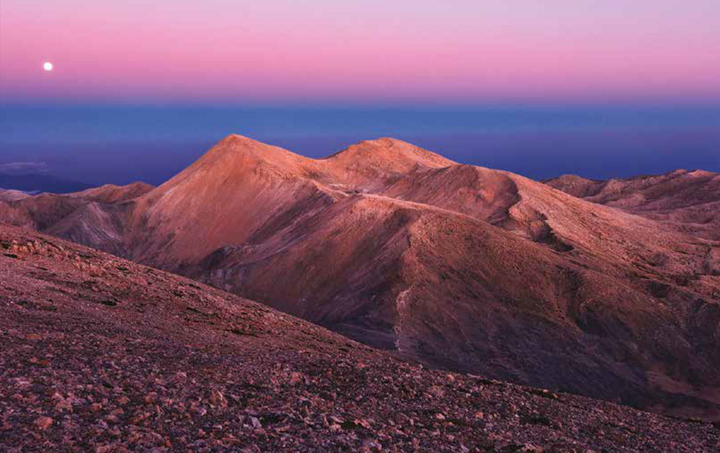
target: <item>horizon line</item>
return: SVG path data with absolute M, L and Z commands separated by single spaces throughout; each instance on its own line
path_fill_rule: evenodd
M 413 109 L 471 111 L 475 110 L 550 109 L 659 109 L 720 109 L 720 97 L 701 100 L 654 100 L 592 101 L 588 100 L 566 101 L 540 101 L 536 100 L 500 101 L 487 101 L 447 102 L 433 101 L 383 102 L 369 101 L 365 102 L 349 101 L 306 102 L 292 100 L 284 101 L 202 101 L 198 102 L 178 100 L 116 100 L 112 99 L 84 100 L 13 100 L 7 101 L 0 98 L 0 108 L 38 108 L 49 107 L 84 108 L 103 107 L 126 108 L 189 108 L 248 109 L 280 109 L 285 108 L 301 110 L 333 109 L 342 110 L 372 110 L 376 109 L 397 110 Z

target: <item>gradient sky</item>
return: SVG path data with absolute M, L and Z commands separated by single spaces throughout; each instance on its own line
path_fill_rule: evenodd
M 574 102 L 720 103 L 720 0 L 507 0 L 503 1 L 277 0 L 250 1 L 240 0 L 1 0 L 0 5 L 0 103 L 84 102 L 271 103 L 385 103 Z M 43 61 L 52 61 L 57 69 L 52 73 L 42 72 Z

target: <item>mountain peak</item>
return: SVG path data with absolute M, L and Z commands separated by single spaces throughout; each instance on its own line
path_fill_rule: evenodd
M 249 137 L 239 134 L 231 133 L 219 142 L 218 144 L 234 145 L 235 146 L 239 145 L 250 146 L 269 146 L 264 143 L 258 141 Z
M 188 169 L 210 171 L 235 172 L 242 172 L 255 168 L 262 167 L 273 168 L 284 171 L 295 172 L 298 167 L 311 160 L 276 146 L 270 145 L 239 134 L 231 134 L 217 143 Z
M 286 153 L 292 154 L 288 151 L 282 149 L 256 140 L 239 134 L 231 134 L 226 137 L 215 144 L 207 154 L 214 152 L 212 151 L 233 152 L 267 152 L 276 150 L 280 150 Z
M 388 137 L 382 137 L 374 140 L 367 140 L 356 143 L 339 152 L 328 157 L 327 160 L 333 160 L 346 165 L 359 165 L 364 163 L 383 167 L 397 171 L 406 171 L 417 165 L 432 168 L 443 168 L 457 163 L 434 153 L 418 147 L 410 143 L 401 140 Z
M 357 144 L 367 144 L 375 146 L 386 147 L 395 147 L 397 148 L 403 146 L 415 146 L 402 140 L 390 137 L 379 137 L 379 138 L 361 141 Z

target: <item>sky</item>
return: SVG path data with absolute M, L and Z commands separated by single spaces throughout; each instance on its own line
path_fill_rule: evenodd
M 280 0 L 153 0 L 3 0 L 0 4 L 0 104 L 54 103 L 307 104 L 422 104 L 463 105 L 483 103 L 549 103 L 562 104 L 599 103 L 703 104 L 720 102 L 720 2 L 716 0 L 510 0 L 500 1 Z M 42 65 L 48 60 L 56 66 L 52 73 L 43 72 Z
M 668 172 L 679 168 L 698 169 L 720 172 L 720 107 L 675 108 L 583 107 L 489 107 L 485 108 L 389 107 L 347 107 L 337 108 L 202 106 L 29 106 L 0 106 L 0 172 L 49 173 L 57 177 L 93 184 L 126 184 L 138 180 L 158 185 L 193 162 L 215 143 L 231 133 L 238 133 L 314 158 L 324 157 L 362 140 L 391 136 L 439 153 L 457 162 L 507 170 L 537 179 L 572 173 L 599 179 Z
M 313 157 L 326 156 L 360 140 L 389 136 L 404 139 L 461 162 L 509 170 L 538 179 L 571 172 L 596 179 L 663 172 L 685 167 L 720 171 L 720 0 L 451 0 L 260 0 L 0 0 L 0 173 L 31 172 L 90 183 L 163 182 L 230 133 L 239 133 Z M 42 70 L 46 61 L 54 64 L 52 73 Z

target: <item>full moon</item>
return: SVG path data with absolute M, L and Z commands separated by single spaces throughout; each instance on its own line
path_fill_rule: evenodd
M 52 63 L 50 62 L 45 62 L 43 65 L 43 69 L 48 72 L 52 71 L 54 67 Z

